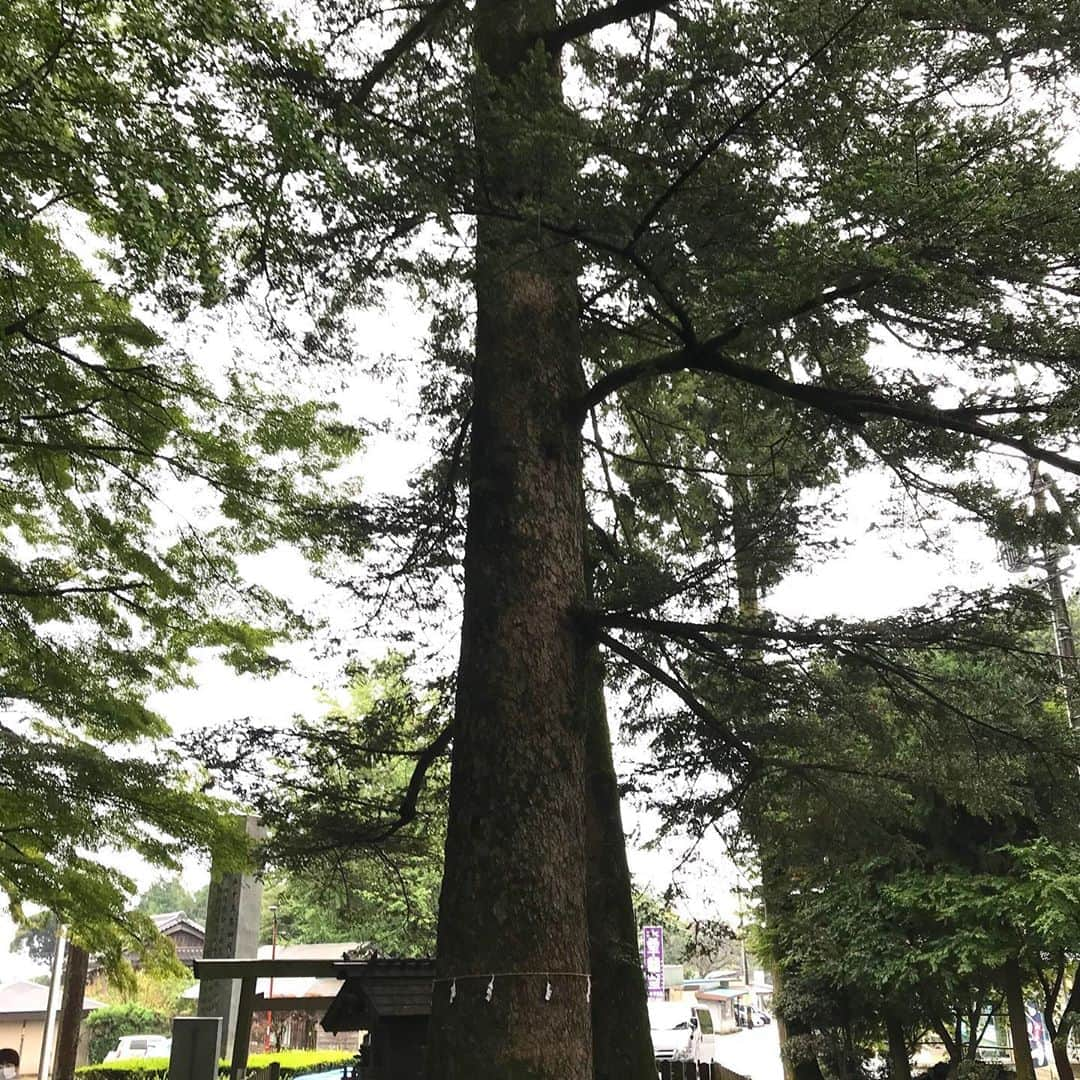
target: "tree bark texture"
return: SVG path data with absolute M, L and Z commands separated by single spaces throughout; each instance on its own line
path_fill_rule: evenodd
M 1013 1047 L 1015 1069 L 1017 1080 L 1035 1080 L 1035 1073 L 1028 1034 L 1024 1003 L 1022 978 L 1018 962 L 1012 959 L 1005 966 L 1002 973 L 1002 979 Z
M 464 607 L 445 870 L 441 898 L 428 1068 L 430 1080 L 592 1080 L 586 900 L 585 756 L 585 677 L 588 647 L 573 618 L 585 600 L 580 401 L 584 392 L 579 343 L 575 254 L 568 244 L 551 245 L 536 229 L 537 206 L 550 192 L 569 189 L 566 168 L 547 152 L 540 116 L 561 107 L 560 75 L 535 43 L 556 17 L 552 0 L 478 0 L 474 10 L 478 71 L 474 113 L 477 155 L 476 330 Z
M 77 1061 L 78 1045 L 83 1013 L 82 1009 L 88 970 L 88 952 L 68 940 L 64 983 L 59 1016 L 56 1048 L 52 1075 L 54 1080 L 73 1080 Z
M 655 1080 L 656 1068 L 653 1056 L 645 983 L 641 962 L 618 788 L 604 698 L 602 661 L 595 649 L 589 659 L 587 694 L 588 722 L 586 751 L 587 831 L 588 857 L 587 890 L 590 957 L 592 973 L 592 1025 L 595 1080 Z

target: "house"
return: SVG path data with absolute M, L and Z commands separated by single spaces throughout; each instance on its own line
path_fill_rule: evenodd
M 49 987 L 38 983 L 19 981 L 0 985 L 0 1076 L 7 1067 L 14 1066 L 16 1076 L 37 1075 L 44 1033 L 48 1002 Z M 103 1006 L 102 1002 L 84 998 L 83 1015 Z M 53 1007 L 58 1011 L 60 1002 L 58 998 Z
M 175 911 L 150 916 L 158 931 L 172 943 L 179 959 L 189 970 L 193 969 L 194 962 L 202 958 L 205 944 L 206 933 L 204 926 L 181 911 Z M 88 974 L 92 978 L 102 970 L 101 958 L 92 956 L 89 961 Z M 137 970 L 141 965 L 141 959 L 137 951 L 129 951 L 124 954 L 126 960 Z
M 703 977 L 683 978 L 681 965 L 669 975 L 667 965 L 665 969 L 665 982 L 668 988 L 667 996 L 669 1000 L 686 1001 L 697 1003 L 708 1008 L 712 1016 L 715 1030 L 718 1034 L 730 1033 L 737 1030 L 735 1006 L 747 993 L 747 989 L 743 984 L 736 982 L 736 972 L 732 970 L 712 970 Z
M 253 1018 L 251 1048 L 261 1051 L 269 1046 L 288 1049 L 346 1050 L 356 1052 L 359 1046 L 358 1032 L 328 1032 L 318 1024 L 318 1018 L 329 1006 L 342 987 L 338 977 L 287 977 L 270 978 L 264 976 L 256 981 L 257 1004 Z M 341 961 L 344 956 L 365 949 L 363 943 L 347 942 L 262 945 L 257 950 L 257 959 Z M 297 1008 L 283 1013 L 279 999 L 295 999 Z M 272 1010 L 272 1032 L 268 1032 L 266 1024 Z M 267 1004 L 271 999 L 277 1003 L 268 1009 Z
M 181 911 L 176 911 L 150 916 L 160 933 L 171 941 L 181 962 L 191 970 L 195 960 L 202 959 L 206 935 L 205 927 Z

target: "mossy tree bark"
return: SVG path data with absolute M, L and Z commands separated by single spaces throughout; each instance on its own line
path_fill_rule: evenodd
M 585 602 L 580 403 L 584 389 L 579 345 L 575 251 L 541 236 L 534 224 L 540 203 L 570 189 L 571 164 L 550 147 L 551 117 L 562 108 L 558 64 L 535 43 L 556 17 L 552 0 L 478 0 L 474 12 L 478 70 L 474 117 L 477 156 L 476 331 L 464 607 L 447 843 L 437 945 L 438 965 L 428 1055 L 430 1080 L 592 1080 L 592 1040 L 585 976 L 589 970 L 586 898 L 584 682 L 589 647 L 573 619 Z M 490 1002 L 485 993 L 491 973 L 495 976 Z

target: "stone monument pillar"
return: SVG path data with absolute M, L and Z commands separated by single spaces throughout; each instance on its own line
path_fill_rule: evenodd
M 216 873 L 212 865 L 207 911 L 206 934 L 203 956 L 208 959 L 237 958 L 253 958 L 257 956 L 262 893 L 262 882 L 251 873 Z M 213 979 L 200 979 L 198 1009 L 199 1017 L 221 1017 L 219 1055 L 228 1058 L 232 1050 L 241 980 Z M 265 830 L 254 815 L 244 819 L 247 835 L 257 841 L 265 837 Z
M 218 1071 L 221 1017 L 174 1017 L 172 1024 L 172 1041 L 167 1080 L 216 1080 Z

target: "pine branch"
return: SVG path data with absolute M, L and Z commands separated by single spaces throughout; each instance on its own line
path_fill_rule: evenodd
M 876 0 L 865 0 L 829 34 L 819 47 L 810 52 L 797 66 L 772 86 L 752 105 L 741 113 L 717 135 L 710 139 L 696 157 L 683 169 L 661 195 L 657 197 L 639 221 L 633 232 L 628 247 L 632 247 L 685 185 L 725 143 L 772 101 L 804 71 L 826 52 L 850 26 L 854 24 L 873 4 Z
M 719 717 L 709 709 L 677 678 L 665 671 L 641 652 L 597 628 L 595 632 L 595 640 L 675 694 L 698 719 L 704 721 L 724 745 L 739 755 L 748 766 L 753 764 L 754 756 L 749 747 L 737 739 Z
M 582 420 L 589 410 L 622 388 L 636 382 L 684 371 L 720 374 L 819 410 L 853 427 L 862 427 L 871 416 L 903 420 L 920 428 L 949 431 L 1013 449 L 1026 456 L 1054 466 L 1064 471 L 1080 475 L 1080 461 L 1042 447 L 1026 437 L 1012 435 L 983 423 L 967 408 L 950 410 L 913 402 L 905 402 L 877 394 L 832 387 L 785 378 L 770 371 L 737 361 L 721 351 L 734 342 L 748 329 L 744 324 L 739 324 L 700 344 L 675 350 L 616 369 L 604 375 L 588 390 L 581 403 Z M 818 298 L 823 303 L 840 298 L 842 290 L 835 290 Z M 804 304 L 789 317 L 793 318 L 808 310 Z

